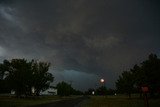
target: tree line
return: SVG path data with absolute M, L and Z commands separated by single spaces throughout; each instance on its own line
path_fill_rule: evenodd
M 75 89 L 71 86 L 72 85 L 67 83 L 63 81 L 59 83 L 56 85 L 57 90 L 58 90 L 57 94 L 61 96 L 65 96 L 74 95 L 81 95 L 84 93 L 80 91 Z
M 95 89 L 91 88 L 90 87 L 87 91 L 86 90 L 84 94 L 87 95 L 98 95 L 102 96 L 111 95 L 115 95 L 116 91 L 117 90 L 112 89 L 109 89 L 105 86 L 101 86 Z
M 50 83 L 53 82 L 54 78 L 52 74 L 48 72 L 50 65 L 50 63 L 46 62 L 39 62 L 35 60 L 27 61 L 29 60 L 23 59 L 13 59 L 11 60 L 5 60 L 1 63 L 0 64 L 0 93 L 10 93 L 11 90 L 14 90 L 17 97 L 26 96 L 30 96 L 34 95 L 37 96 L 41 93 L 40 92 L 45 90 L 49 88 L 50 87 Z M 144 61 L 138 65 L 138 64 L 134 65 L 134 67 L 127 71 L 123 71 L 121 75 L 119 77 L 116 82 L 116 87 L 118 92 L 128 94 L 130 98 L 131 96 L 132 95 L 130 94 L 139 92 L 141 96 L 142 91 L 141 89 L 143 85 L 149 87 L 149 90 L 150 96 L 156 96 L 154 95 L 160 96 L 160 59 L 154 54 L 150 54 L 147 60 Z M 58 90 L 58 95 L 62 96 L 75 95 L 79 95 L 83 94 L 82 92 L 79 91 L 72 88 L 71 84 L 66 84 L 68 83 L 61 81 L 63 82 L 58 83 L 56 87 Z M 94 91 L 96 95 L 109 94 L 113 95 L 115 92 L 115 90 L 109 89 L 103 86 L 96 89 L 90 89 L 84 93 L 85 95 L 86 94 L 90 94 Z M 33 94 L 32 89 L 34 89 L 34 93 Z
M 50 87 L 50 83 L 53 82 L 54 78 L 52 74 L 48 72 L 50 65 L 50 63 L 46 62 L 41 62 L 34 60 L 28 61 L 25 59 L 13 59 L 11 60 L 4 60 L 3 63 L 0 63 L 0 93 L 11 93 L 12 89 L 14 91 L 16 96 L 19 97 L 26 96 L 24 97 L 31 96 L 39 96 L 41 91 L 44 91 Z M 63 81 L 59 83 L 53 88 L 57 88 L 58 92 L 57 94 L 61 96 L 77 95 L 81 95 L 84 93 L 80 91 L 75 89 L 69 84 Z
M 118 92 L 120 93 L 124 93 L 129 95 L 130 98 L 131 96 L 132 93 L 136 93 L 139 92 L 141 96 L 142 94 L 142 90 L 141 88 L 145 86 L 149 88 L 149 91 L 150 97 L 159 96 L 160 94 L 160 60 L 157 56 L 156 54 L 150 54 L 147 60 L 144 61 L 138 65 L 134 65 L 134 67 L 127 71 L 123 71 L 116 82 L 116 87 Z
M 3 63 L 0 63 L 0 93 L 8 93 L 12 90 L 14 90 L 17 97 L 26 96 L 30 96 L 34 94 L 34 95 L 38 96 L 40 93 L 40 92 L 45 90 L 48 88 L 49 88 L 51 81 L 52 83 L 54 78 L 52 74 L 48 72 L 50 65 L 50 63 L 46 62 L 39 62 L 35 60 L 28 61 L 25 59 L 13 59 L 11 60 L 4 60 Z M 34 93 L 32 92 L 34 89 Z

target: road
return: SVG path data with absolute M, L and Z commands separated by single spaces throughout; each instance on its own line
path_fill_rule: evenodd
M 63 100 L 51 103 L 38 105 L 34 106 L 31 107 L 79 107 L 79 103 L 89 98 L 87 97 L 80 97 L 78 98 L 66 100 Z

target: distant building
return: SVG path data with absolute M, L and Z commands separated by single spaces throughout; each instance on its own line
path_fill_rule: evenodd
M 35 94 L 35 88 L 33 86 L 31 89 L 32 94 Z
M 11 95 L 15 95 L 15 91 L 13 90 L 11 90 Z
M 96 92 L 92 91 L 92 95 L 96 94 L 94 93 Z
M 42 91 L 41 90 L 40 95 L 57 95 L 57 89 L 54 87 L 50 87 L 50 88 L 44 91 Z
M 42 91 L 41 90 L 40 95 L 57 95 L 57 89 L 55 87 L 51 86 L 51 87 L 44 91 Z M 35 95 L 35 88 L 33 86 L 31 89 L 32 95 Z M 15 91 L 13 90 L 11 90 L 11 95 L 15 95 Z

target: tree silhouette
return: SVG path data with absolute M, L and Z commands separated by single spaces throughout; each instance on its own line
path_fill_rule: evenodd
M 58 93 L 58 95 L 63 96 L 67 96 L 71 95 L 74 89 L 71 87 L 71 85 L 63 81 L 59 83 L 58 83 L 56 87 L 57 87 Z
M 117 90 L 122 93 L 125 93 L 129 95 L 129 99 L 131 96 L 131 94 L 134 88 L 133 85 L 134 87 L 134 79 L 132 73 L 127 71 L 124 71 L 120 77 L 119 75 L 119 78 L 116 83 Z
M 53 77 L 51 73 L 48 73 L 49 68 L 50 64 L 51 63 L 38 62 L 40 63 L 34 62 L 32 68 L 32 77 L 33 83 L 32 81 L 33 85 L 31 86 L 34 86 L 36 95 L 39 95 L 40 91 L 43 91 L 47 89 L 48 88 L 49 88 L 50 83 L 53 82 Z
M 138 87 L 137 88 L 140 92 L 142 91 L 140 91 L 142 86 L 148 86 L 149 88 L 150 95 L 154 96 L 154 93 L 157 93 L 160 88 L 160 58 L 159 60 L 155 54 L 150 54 L 147 60 L 143 61 L 139 66 L 137 65 L 136 65 L 131 69 L 127 73 L 125 70 L 122 74 L 122 76 L 119 76 L 119 78 L 116 83 L 116 88 L 117 86 L 118 91 L 123 92 L 133 92 L 134 87 Z
M 48 88 L 50 84 L 53 80 L 53 77 L 51 73 L 48 73 L 49 68 L 50 64 L 45 62 L 37 62 L 33 60 L 32 61 L 28 61 L 24 59 L 12 59 L 11 61 L 5 60 L 3 64 L 3 70 L 2 68 L 0 68 L 1 70 L 0 71 L 5 71 L 7 73 L 6 78 L 5 78 L 11 89 L 15 91 L 17 97 L 24 96 L 32 95 L 32 91 L 31 90 L 33 86 L 35 89 L 35 94 L 38 95 L 39 95 L 40 91 L 42 91 Z M 5 70 L 4 69 L 5 68 Z

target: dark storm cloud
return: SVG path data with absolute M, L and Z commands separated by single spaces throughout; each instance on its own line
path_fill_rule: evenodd
M 0 55 L 1 59 L 9 57 L 20 57 L 35 58 L 52 62 L 56 70 L 78 70 L 76 71 L 91 73 L 105 78 L 112 84 L 121 71 L 129 68 L 140 61 L 141 61 L 151 52 L 160 54 L 159 48 L 160 32 L 159 30 L 160 26 L 159 2 L 155 0 L 99 0 L 101 1 L 93 0 L 13 0 L 0 0 L 0 11 Z

